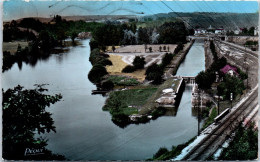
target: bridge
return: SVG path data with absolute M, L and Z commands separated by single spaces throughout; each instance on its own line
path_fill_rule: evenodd
M 186 82 L 184 83 L 191 84 L 195 84 L 195 77 L 193 76 L 175 76 L 172 78 L 177 79 L 183 78 L 182 79 Z
M 187 36 L 186 39 L 190 41 L 193 40 L 200 39 L 209 40 L 213 38 L 215 36 Z

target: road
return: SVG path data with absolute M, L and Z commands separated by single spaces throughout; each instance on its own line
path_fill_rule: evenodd
M 247 51 L 232 45 L 226 43 L 216 42 L 215 43 L 220 54 L 227 58 L 227 60 L 232 62 L 239 66 L 243 67 L 244 60 L 241 63 L 241 58 L 232 56 L 231 57 L 230 53 L 234 54 L 238 53 L 238 55 L 242 56 L 242 59 L 246 57 L 247 59 L 246 61 L 251 63 L 248 72 L 250 82 L 251 90 L 246 97 L 242 99 L 239 103 L 232 108 L 230 113 L 224 118 L 219 122 L 212 125 L 212 129 L 207 129 L 201 133 L 207 135 L 203 139 L 186 154 L 181 160 L 205 160 L 216 152 L 216 151 L 230 136 L 232 132 L 236 129 L 240 122 L 242 122 L 258 105 L 258 56 L 254 53 L 248 53 Z M 229 53 L 226 51 L 230 51 Z

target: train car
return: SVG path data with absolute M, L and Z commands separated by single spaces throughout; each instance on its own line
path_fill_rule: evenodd
M 215 124 L 225 117 L 231 110 L 232 109 L 228 108 L 225 110 L 220 114 L 216 117 L 214 119 Z

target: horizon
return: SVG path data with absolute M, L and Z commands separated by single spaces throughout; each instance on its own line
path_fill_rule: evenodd
M 28 17 L 32 17 L 49 18 L 55 15 L 68 16 L 91 16 L 98 15 L 105 16 L 103 15 L 120 16 L 128 15 L 139 16 L 149 16 L 157 14 L 165 14 L 173 12 L 176 13 L 241 13 L 250 14 L 259 12 L 258 3 L 257 1 L 36 1 L 30 1 L 28 2 L 24 1 L 15 0 L 11 1 L 3 1 L 3 21 L 8 21 L 15 20 Z

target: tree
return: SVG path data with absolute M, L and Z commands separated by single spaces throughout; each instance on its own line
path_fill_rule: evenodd
M 149 38 L 148 32 L 146 28 L 144 28 L 140 27 L 138 30 L 138 43 L 141 44 L 149 44 L 150 43 Z
M 145 63 L 145 58 L 144 57 L 136 56 L 133 62 L 133 64 L 135 68 L 136 69 L 140 69 L 144 68 L 144 66 L 146 62 Z
M 124 73 L 131 73 L 135 71 L 136 69 L 134 66 L 128 65 L 121 71 Z
M 214 81 L 215 81 L 215 73 L 211 71 L 209 71 L 207 70 L 206 72 L 202 71 L 196 76 L 195 80 L 198 85 L 198 88 L 203 89 L 209 89 Z
M 101 88 L 105 90 L 110 90 L 114 88 L 114 85 L 112 81 L 108 80 L 109 81 L 105 81 L 101 84 Z
M 188 31 L 187 31 L 185 26 L 183 22 L 182 22 L 176 21 L 178 22 L 166 22 L 162 25 L 159 28 L 159 43 L 168 44 L 174 44 L 178 42 L 186 43 L 186 36 L 188 35 Z
M 116 48 L 114 47 L 116 46 L 112 46 L 112 51 L 114 52 Z
M 73 31 L 70 35 L 70 37 L 73 43 L 74 43 L 75 39 L 78 35 L 76 31 Z
M 162 67 L 158 65 L 155 63 L 154 63 L 148 67 L 145 74 L 146 75 L 146 79 L 148 80 L 152 80 L 153 82 L 153 84 L 158 84 L 162 82 L 162 78 L 163 72 Z
M 145 45 L 144 43 L 145 53 L 147 49 L 148 48 L 146 43 Z
M 56 155 L 51 154 L 51 152 L 45 148 L 47 144 L 46 140 L 42 139 L 41 137 L 36 139 L 34 136 L 37 132 L 39 134 L 52 131 L 56 132 L 53 119 L 51 117 L 51 113 L 46 111 L 45 108 L 61 100 L 62 96 L 59 94 L 53 95 L 55 96 L 43 94 L 43 92 L 48 90 L 42 87 L 42 85 L 38 85 L 35 89 L 28 90 L 19 85 L 13 89 L 9 89 L 3 93 L 3 104 L 2 102 L 3 112 L 3 158 L 10 160 L 30 160 L 34 159 L 38 160 L 51 159 L 64 159 L 64 157 Z M 42 155 L 25 156 L 25 148 L 43 149 L 44 154 Z
M 106 71 L 106 68 L 99 64 L 95 64 L 90 71 L 88 75 L 89 80 L 93 83 L 99 83 L 102 79 L 103 76 L 109 73 Z
M 149 52 L 152 52 L 152 47 L 149 47 Z

